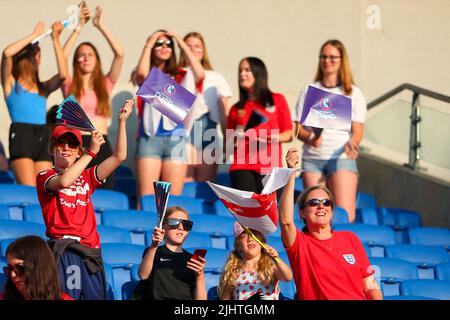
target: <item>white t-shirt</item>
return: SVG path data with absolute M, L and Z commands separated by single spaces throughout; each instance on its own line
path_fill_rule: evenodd
M 221 74 L 211 70 L 205 70 L 205 77 L 203 81 L 203 92 L 201 93 L 197 92 L 193 73 L 191 68 L 184 68 L 187 72 L 184 81 L 189 85 L 185 88 L 198 96 L 194 104 L 194 120 L 198 119 L 205 114 L 209 112 L 209 116 L 211 120 L 217 123 L 220 123 L 219 99 L 223 97 L 232 97 L 232 92 L 226 80 Z
M 352 133 L 343 131 L 330 129 L 323 129 L 321 135 L 322 139 L 322 143 L 319 149 L 305 143 L 303 146 L 303 158 L 307 159 L 326 160 L 340 158 L 347 158 L 344 148 L 345 145 L 349 140 Z M 351 97 L 352 101 L 352 121 L 357 122 L 364 123 L 367 111 L 367 107 L 365 99 L 360 89 L 353 85 Z M 305 97 L 308 85 L 305 87 L 300 94 L 294 112 L 293 120 L 296 122 L 300 122 Z M 312 85 L 320 89 L 337 94 L 345 94 L 342 86 L 331 88 L 327 88 L 322 85 L 321 82 L 315 82 Z M 305 129 L 312 132 L 312 128 L 305 125 Z

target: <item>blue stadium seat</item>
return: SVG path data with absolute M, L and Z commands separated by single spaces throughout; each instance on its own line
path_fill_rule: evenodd
M 200 248 L 204 248 L 209 250 L 209 248 L 213 248 L 213 245 L 211 237 L 207 234 L 199 232 L 190 232 L 187 237 L 183 244 L 184 247 Z M 150 242 L 146 244 L 149 246 Z
M 3 273 L 3 270 L 0 274 L 0 294 L 3 293 L 4 287 L 5 284 L 7 280 L 7 276 Z
M 225 249 L 209 248 L 205 257 L 206 261 L 205 272 L 221 272 L 226 262 L 226 260 L 229 254 L 229 251 Z M 186 247 L 184 249 L 189 252 L 192 253 L 197 249 L 196 247 L 192 248 Z
M 450 230 L 446 228 L 419 227 L 421 228 L 415 228 L 409 229 L 408 236 L 409 234 L 409 243 L 412 244 L 422 245 L 439 246 L 444 247 L 448 251 L 450 251 Z
M 284 282 L 286 281 L 281 281 L 279 282 L 280 294 L 280 300 L 294 300 L 296 289 L 294 280 L 290 280 L 292 281 Z M 289 262 L 287 261 L 286 262 L 289 266 Z
M 114 289 L 111 285 L 110 283 L 106 282 L 107 292 L 107 300 L 115 300 L 115 296 L 116 296 Z
M 229 172 L 222 172 L 216 174 L 216 178 L 214 183 L 225 186 L 231 187 L 231 178 Z
M 394 296 L 400 294 L 400 283 L 405 280 L 418 279 L 418 273 L 416 265 L 412 263 L 402 260 L 390 258 L 370 258 L 371 264 L 375 271 L 375 277 L 379 283 L 381 288 L 383 292 L 383 296 Z
M 439 300 L 428 297 L 418 296 L 407 295 L 409 296 L 397 295 L 395 296 L 388 296 L 384 297 L 383 295 L 383 300 Z
M 356 211 L 356 217 L 357 222 L 359 222 L 363 224 L 372 225 L 380 225 L 379 220 L 380 222 L 379 214 L 380 216 L 379 210 L 378 208 L 370 207 L 365 207 L 361 208 L 357 208 Z
M 202 199 L 206 201 L 211 202 L 215 201 L 218 198 L 206 182 L 187 182 L 185 183 L 184 183 L 182 192 L 181 196 L 184 196 L 193 198 Z
M 10 215 L 8 206 L 3 204 L 0 204 L 0 220 L 8 220 L 10 219 Z
M 371 249 L 371 256 L 376 257 L 385 257 L 384 250 L 385 246 L 395 244 L 395 235 L 392 229 L 384 226 L 378 226 L 359 224 L 353 223 L 355 224 L 338 224 L 334 226 L 334 230 L 339 231 L 351 231 L 355 233 L 363 243 L 367 243 Z
M 29 205 L 24 208 L 23 211 L 23 217 L 24 221 L 32 222 L 37 223 L 44 224 L 44 220 L 41 207 L 42 206 L 33 204 L 34 205 Z
M 116 178 L 120 177 L 133 177 L 133 173 L 132 170 L 124 165 L 120 165 L 115 171 L 115 174 Z
M 450 262 L 450 257 L 444 248 L 430 246 L 412 245 L 392 245 L 386 247 L 386 256 L 390 258 L 394 258 L 412 262 L 418 267 L 419 279 L 434 279 L 435 275 L 434 272 L 434 268 L 437 264 Z
M 130 300 L 134 291 L 136 287 L 139 283 L 139 281 L 128 281 L 122 284 L 122 300 Z
M 37 195 L 36 188 L 34 187 L 21 185 L 9 184 L 0 184 L 0 204 L 4 204 L 8 206 L 10 213 L 10 218 L 14 220 L 23 220 L 23 208 L 28 205 L 33 204 L 39 205 L 39 201 Z
M 381 221 L 379 221 L 379 224 L 384 225 L 390 227 L 395 231 L 396 235 L 396 241 L 398 244 L 405 243 L 409 242 L 407 230 L 411 228 L 422 227 L 421 216 L 417 212 L 409 210 L 396 208 L 389 208 L 383 207 L 379 208 L 380 212 Z
M 107 226 L 118 227 L 126 229 L 130 232 L 131 239 L 131 243 L 136 244 L 145 245 L 145 232 L 152 230 L 158 223 L 157 212 L 138 211 L 129 209 L 131 210 L 105 210 L 102 215 L 102 223 Z
M 267 238 L 267 244 L 272 247 L 278 252 L 284 252 L 285 250 L 285 249 L 282 242 L 282 237 L 270 236 L 268 237 Z
M 45 238 L 45 226 L 42 224 L 35 223 L 23 221 L 9 220 L 0 220 L 0 240 L 5 239 L 15 238 L 27 235 L 37 235 L 41 237 Z
M 15 182 L 15 178 L 13 173 L 11 172 L 13 171 L 5 171 L 1 170 L 0 173 L 0 183 L 3 184 L 14 184 Z
M 344 224 L 349 223 L 348 213 L 347 212 L 344 208 L 336 206 L 335 206 L 333 210 L 332 224 Z M 297 216 L 299 216 L 298 213 Z
M 131 280 L 134 281 L 139 281 L 140 279 L 138 271 L 139 269 L 139 265 L 135 264 L 132 266 L 131 273 Z
M 356 208 L 372 208 L 376 207 L 376 198 L 372 195 L 367 193 L 361 192 L 357 192 L 356 203 Z
M 209 288 L 207 292 L 207 300 L 219 300 L 218 293 L 218 286 L 213 286 Z
M 117 177 L 116 175 L 114 186 L 114 191 L 120 192 L 124 194 L 128 197 L 131 210 L 136 208 L 137 198 L 137 190 L 136 179 L 132 177 Z
M 439 280 L 445 280 L 450 281 L 450 263 L 442 263 L 435 266 L 435 278 Z
M 400 287 L 401 295 L 408 296 L 424 296 L 436 299 L 445 300 L 450 300 L 450 281 L 440 280 L 422 280 L 406 280 L 401 283 Z
M 108 226 L 102 225 L 97 226 L 97 228 L 99 235 L 101 244 L 110 243 L 125 243 L 130 244 L 131 240 L 129 232 L 125 229 Z
M 131 244 L 107 243 L 102 245 L 102 255 L 105 266 L 105 273 L 107 281 L 111 284 L 114 291 L 116 300 L 122 300 L 122 284 L 131 280 L 131 272 L 133 265 L 139 265 L 141 261 L 145 246 Z
M 190 215 L 191 220 L 194 222 L 192 231 L 197 232 L 201 232 L 210 235 L 212 239 L 212 246 L 215 248 L 227 248 L 227 236 L 234 234 L 234 225 L 235 219 L 230 216 L 230 217 L 211 215 L 202 215 L 197 214 L 195 215 Z
M 170 195 L 168 204 L 167 206 L 169 207 L 173 206 L 177 206 L 181 207 L 186 210 L 190 214 L 201 214 L 205 213 L 204 207 L 203 200 L 189 197 L 181 196 Z M 156 212 L 155 197 L 154 195 L 146 195 L 141 198 L 141 209 L 147 211 Z
M 11 243 L 17 239 L 18 238 L 10 238 L 8 239 L 4 239 L 0 240 L 0 254 L 2 257 L 6 257 L 6 252 L 8 247 Z
M 129 210 L 129 202 L 127 196 L 123 193 L 117 191 L 101 189 L 97 189 L 92 195 L 92 199 L 93 205 L 96 211 L 100 212 L 104 212 L 106 210 Z
M 294 190 L 297 191 L 302 192 L 304 190 L 304 186 L 303 181 L 301 177 L 296 177 L 295 179 L 295 183 Z
M 213 202 L 214 210 L 214 211 L 216 215 L 229 217 L 233 215 L 230 212 L 226 207 L 221 200 L 217 200 Z
M 218 300 L 217 286 L 219 285 L 221 273 L 221 269 L 217 269 L 215 270 L 205 271 L 204 276 L 205 274 L 205 285 L 207 293 L 207 299 L 210 300 Z M 213 291 L 216 290 L 215 292 Z

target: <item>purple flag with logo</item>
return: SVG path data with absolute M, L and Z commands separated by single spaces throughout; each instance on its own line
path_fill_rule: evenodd
M 307 91 L 304 102 L 300 123 L 303 125 L 318 128 L 334 129 L 344 131 L 351 131 L 351 121 L 352 101 L 350 97 L 344 95 L 331 93 L 313 86 L 309 85 Z
M 149 104 L 170 119 L 178 124 L 183 124 L 185 129 L 188 130 L 192 127 L 191 108 L 196 98 L 196 96 L 187 90 L 166 74 L 154 66 L 136 93 L 136 96 L 139 96 Z

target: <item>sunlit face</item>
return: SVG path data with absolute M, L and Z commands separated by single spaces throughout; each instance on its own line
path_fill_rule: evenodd
M 163 227 L 165 231 L 165 239 L 166 243 L 173 245 L 178 245 L 176 246 L 182 245 L 182 244 L 186 238 L 189 232 L 183 228 L 182 222 L 181 224 L 180 222 L 177 229 L 173 229 L 168 226 L 167 224 L 164 224 Z M 182 219 L 189 220 L 188 216 L 184 212 L 180 211 L 175 211 L 169 216 L 165 218 L 169 218 Z
M 317 205 L 310 205 L 309 201 L 313 199 L 320 199 L 318 200 L 326 199 L 330 199 L 328 195 L 325 191 L 320 189 L 317 189 L 310 192 L 307 197 L 306 202 L 306 206 L 302 209 L 301 216 L 303 218 L 306 220 L 307 225 L 309 224 L 321 226 L 325 226 L 330 224 L 332 217 L 332 207 L 324 205 L 322 201 Z
M 55 167 L 59 169 L 65 169 L 71 166 L 79 157 L 81 152 L 79 146 L 79 142 L 73 134 L 67 133 L 59 138 L 53 145 L 53 152 Z
M 173 53 L 173 43 L 170 45 L 166 42 L 171 41 L 169 42 L 173 41 L 167 37 L 163 35 L 159 37 L 155 44 L 153 48 L 153 53 L 155 57 L 159 60 L 164 62 L 169 60 L 171 57 Z
M 25 274 L 19 271 L 20 267 L 24 265 L 24 260 L 18 259 L 13 255 L 8 254 L 6 258 L 7 258 L 7 264 L 13 268 L 9 272 L 9 276 L 12 282 L 18 291 L 24 296 L 25 296 L 26 286 L 26 281 Z
M 245 260 L 248 260 L 261 255 L 262 248 L 260 244 L 251 237 L 252 236 L 246 233 L 247 232 L 242 232 L 240 236 L 237 238 L 237 242 L 239 250 L 240 250 L 242 255 Z M 262 238 L 260 234 L 256 231 L 252 231 L 256 237 L 257 236 L 260 240 Z
M 334 75 L 338 73 L 340 69 L 341 66 L 341 62 L 342 58 L 339 50 L 333 46 L 329 44 L 322 49 L 320 56 L 320 67 L 322 71 L 325 75 Z
M 200 61 L 203 59 L 204 53 L 204 47 L 202 42 L 199 38 L 191 36 L 192 37 L 187 38 L 186 43 L 196 58 Z
M 239 68 L 239 86 L 243 89 L 247 91 L 251 91 L 255 83 L 255 78 L 251 69 L 251 67 L 248 61 L 244 60 L 240 63 Z
M 94 50 L 91 46 L 87 45 L 82 45 L 77 51 L 77 57 L 76 57 L 78 64 L 80 70 L 82 74 L 92 73 L 94 70 L 96 66 L 97 62 L 97 58 Z

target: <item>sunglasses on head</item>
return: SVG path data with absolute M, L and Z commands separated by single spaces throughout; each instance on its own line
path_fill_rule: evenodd
M 158 39 L 155 43 L 154 47 L 156 48 L 158 47 L 162 47 L 165 43 L 168 47 L 169 46 L 173 43 L 172 42 L 171 40 Z
M 5 274 L 9 277 L 11 277 L 11 274 L 13 270 L 16 275 L 17 276 L 22 276 L 25 272 L 25 266 L 22 264 L 17 264 L 13 266 L 8 264 L 7 266 L 3 267 L 3 270 Z
M 193 221 L 188 220 L 184 219 L 173 218 L 169 218 L 164 222 L 172 229 L 178 229 L 178 228 L 181 222 L 182 225 L 184 230 L 189 231 L 191 230 L 193 225 Z
M 311 199 L 306 202 L 306 204 L 310 207 L 317 207 L 321 202 L 323 206 L 328 207 L 332 204 L 330 199 Z
M 67 140 L 61 139 L 56 141 L 56 146 L 59 147 L 63 147 L 67 144 L 70 148 L 74 149 L 78 147 L 79 145 L 78 141 L 74 140 Z

